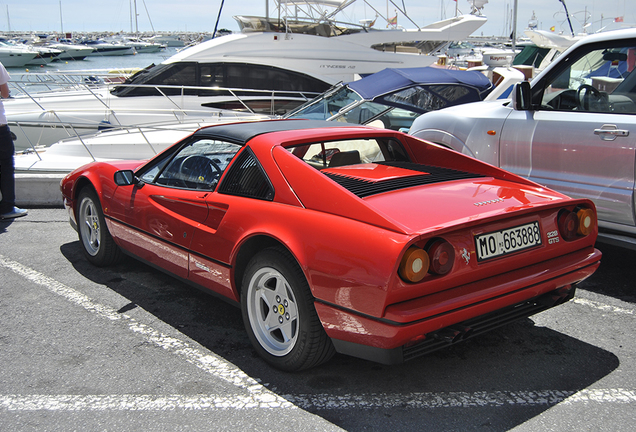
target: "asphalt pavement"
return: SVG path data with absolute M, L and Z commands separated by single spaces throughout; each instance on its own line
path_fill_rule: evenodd
M 0 225 L 0 431 L 181 431 L 334 431 L 505 431 L 632 431 L 636 416 L 635 322 L 636 318 L 636 252 L 598 244 L 604 255 L 599 271 L 580 285 L 574 301 L 476 338 L 401 365 L 387 366 L 339 355 L 323 366 L 298 373 L 284 373 L 267 366 L 253 351 L 244 330 L 239 309 L 131 259 L 110 268 L 95 268 L 84 259 L 76 236 L 63 209 L 30 209 L 29 216 Z

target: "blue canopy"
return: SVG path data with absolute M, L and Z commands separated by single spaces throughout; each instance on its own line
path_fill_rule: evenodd
M 354 82 L 348 83 L 348 87 L 356 92 L 365 99 L 422 113 L 438 108 L 482 100 L 494 87 L 485 75 L 476 71 L 467 71 L 453 70 L 431 67 L 407 68 L 402 69 L 388 68 Z

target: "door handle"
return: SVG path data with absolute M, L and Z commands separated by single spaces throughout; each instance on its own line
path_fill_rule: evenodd
M 626 137 L 630 135 L 628 130 L 617 129 L 616 125 L 606 124 L 599 129 L 595 129 L 594 132 L 595 135 L 599 135 L 603 140 L 608 141 L 612 141 L 616 139 L 616 137 Z

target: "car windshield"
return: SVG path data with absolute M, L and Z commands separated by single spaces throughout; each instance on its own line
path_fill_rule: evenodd
M 184 146 L 176 153 L 172 159 L 167 158 L 150 167 L 142 174 L 141 179 L 148 183 L 153 182 L 159 185 L 193 189 L 202 189 L 211 190 L 215 189 L 218 180 L 241 146 L 226 142 L 208 139 L 198 139 Z
M 548 81 L 542 98 L 542 108 L 565 111 L 583 111 L 625 113 L 636 113 L 636 74 L 631 74 L 634 68 L 636 55 L 636 49 L 632 40 L 627 45 L 610 48 L 600 48 L 589 51 L 574 61 L 571 65 Z
M 340 113 L 343 108 L 355 105 L 361 102 L 364 99 L 358 94 L 344 85 L 340 84 L 329 91 L 311 101 L 301 106 L 286 116 L 286 118 L 297 118 L 317 120 L 328 120 Z

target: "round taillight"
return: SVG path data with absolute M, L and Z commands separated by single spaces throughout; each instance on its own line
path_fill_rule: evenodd
M 596 218 L 595 214 L 593 210 L 588 208 L 583 208 L 578 210 L 577 214 L 578 222 L 579 220 L 577 233 L 580 235 L 586 236 L 590 234 L 594 228 L 596 222 Z
M 579 228 L 579 218 L 577 217 L 577 213 L 569 211 L 564 210 L 559 214 L 558 219 L 558 226 L 561 236 L 564 240 L 569 241 L 575 239 Z
M 442 275 L 447 274 L 453 267 L 455 259 L 455 252 L 453 247 L 449 242 L 440 239 L 431 244 L 428 249 L 428 253 L 431 262 L 430 267 L 430 271 L 435 274 Z
M 403 257 L 400 264 L 399 271 L 400 276 L 405 280 L 409 282 L 418 282 L 422 280 L 429 270 L 429 264 L 430 262 L 428 254 L 423 249 L 413 246 L 411 246 L 406 252 Z

